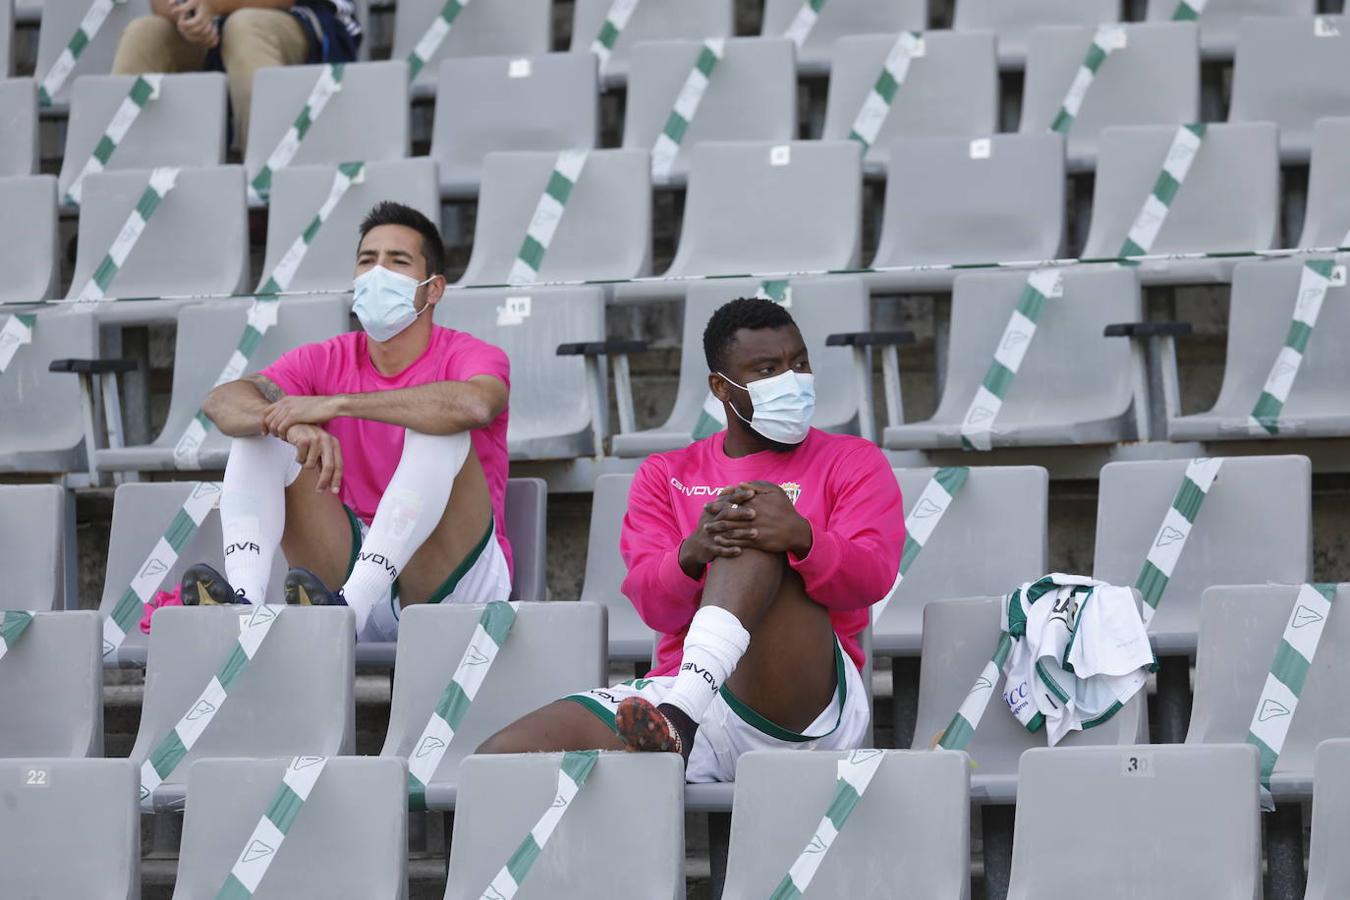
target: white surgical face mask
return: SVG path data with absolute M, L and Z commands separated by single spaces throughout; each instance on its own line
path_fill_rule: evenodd
M 355 300 L 353 309 L 367 334 L 378 342 L 388 341 L 413 324 L 419 314 L 414 305 L 415 289 L 430 282 L 435 275 L 419 283 L 412 278 L 377 265 L 354 279 Z
M 747 420 L 731 405 L 733 413 L 764 438 L 778 443 L 792 445 L 800 444 L 808 434 L 815 407 L 814 379 L 812 374 L 789 370 L 775 376 L 750 382 L 743 387 L 720 373 L 716 373 L 730 384 L 748 393 L 752 403 L 752 418 Z

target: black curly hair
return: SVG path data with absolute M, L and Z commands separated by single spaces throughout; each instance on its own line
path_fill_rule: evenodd
M 710 371 L 715 372 L 723 370 L 726 364 L 725 353 L 734 342 L 736 332 L 741 329 L 760 330 L 795 326 L 795 322 L 786 308 L 770 300 L 752 297 L 735 299 L 718 308 L 709 319 L 703 335 L 705 357 Z
M 418 232 L 422 239 L 422 250 L 429 276 L 443 273 L 445 266 L 445 254 L 444 245 L 437 227 L 423 214 L 414 208 L 392 201 L 382 201 L 370 210 L 360 225 L 358 247 L 372 229 L 385 225 L 397 225 L 406 227 Z

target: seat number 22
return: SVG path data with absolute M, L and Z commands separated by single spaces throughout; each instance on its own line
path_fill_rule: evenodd
M 25 786 L 38 787 L 48 787 L 48 770 L 42 769 L 28 769 L 23 771 L 23 782 Z

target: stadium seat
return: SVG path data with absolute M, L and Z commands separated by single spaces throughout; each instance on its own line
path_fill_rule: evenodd
M 1310 156 L 1314 123 L 1322 117 L 1350 115 L 1350 18 L 1342 16 L 1247 18 L 1239 23 L 1229 120 L 1233 122 L 1273 122 L 1279 127 L 1280 155 L 1285 163 L 1306 164 Z
M 1211 124 L 1149 252 L 1156 255 L 1182 253 L 1251 251 L 1279 247 L 1279 164 L 1276 127 L 1268 122 L 1237 124 Z M 1086 258 L 1117 257 L 1157 180 L 1177 130 L 1174 126 L 1107 127 L 1101 133 L 1090 229 L 1081 255 Z M 1234 260 L 1178 260 L 1147 262 L 1136 267 L 1144 286 L 1226 282 L 1231 276 Z
M 80 385 L 76 378 L 52 375 L 47 369 L 53 360 L 72 357 L 89 358 L 98 355 L 99 331 L 94 310 L 67 307 L 38 310 L 32 331 L 32 344 L 19 347 L 8 369 L 0 378 L 0 408 L 3 412 L 4 427 L 0 429 L 0 473 L 62 473 L 87 470 Z M 6 222 L 20 227 L 25 223 L 16 217 L 0 217 L 0 231 L 10 235 L 21 229 L 6 229 Z M 44 176 L 45 186 L 54 201 L 55 177 Z M 0 254 L 7 256 L 11 248 L 0 242 Z M 6 185 L 0 182 L 0 197 Z M 12 273 L 23 268 L 8 268 Z
M 51 110 L 62 112 L 68 108 L 71 88 L 76 79 L 85 75 L 105 75 L 110 73 L 120 36 L 128 24 L 137 17 L 151 14 L 149 0 L 126 0 L 114 4 L 98 30 L 85 44 L 68 77 L 51 98 Z M 51 0 L 43 4 L 38 40 L 35 77 L 39 84 L 43 81 L 76 35 L 91 5 L 77 0 Z
M 0 732 L 0 757 L 97 757 L 103 754 L 103 677 L 101 659 L 101 621 L 94 611 L 39 612 L 0 660 L 0 720 L 5 723 Z
M 833 56 L 833 43 L 841 37 L 859 34 L 895 34 L 901 30 L 924 31 L 928 22 L 928 0 L 837 0 L 827 4 L 810 4 L 818 7 L 818 18 L 799 50 L 797 60 L 799 73 L 809 76 L 827 75 Z M 767 0 L 764 11 L 762 37 L 785 36 L 796 17 L 806 4 L 805 0 Z
M 1350 170 L 1343 163 L 1350 151 L 1350 117 L 1320 119 L 1315 123 L 1304 222 L 1298 246 L 1302 248 L 1331 247 L 1346 245 L 1345 237 L 1350 233 Z
M 1237 42 L 1239 25 L 1244 18 L 1254 16 L 1312 16 L 1317 6 L 1316 0 L 1224 0 L 1206 4 L 1198 19 L 1202 54 L 1207 59 L 1232 59 Z M 1148 0 L 1146 19 L 1150 21 L 1173 20 L 1179 5 L 1179 0 Z
M 542 478 L 512 478 L 507 481 L 505 497 L 505 530 L 512 547 L 513 559 L 513 581 L 511 599 L 527 602 L 541 602 L 549 599 L 546 578 L 546 528 L 548 485 Z
M 482 179 L 485 154 L 497 151 L 551 151 L 596 148 L 599 135 L 599 106 L 596 61 L 593 56 L 576 54 L 545 54 L 516 57 L 496 56 L 449 59 L 441 64 L 430 155 L 436 163 L 442 197 L 466 200 L 477 196 Z
M 30 78 L 0 78 L 0 178 L 35 174 L 38 168 L 38 123 L 36 82 Z M 3 41 L 3 12 L 0 12 L 0 42 Z M 0 3 L 0 11 L 6 4 Z M 4 75 L 0 64 L 0 76 Z
M 230 685 L 228 696 L 180 763 L 153 792 L 155 808 L 182 809 L 187 774 L 196 760 L 238 757 L 255 758 L 306 755 L 336 756 L 354 752 L 354 617 L 351 609 L 332 607 L 274 607 L 279 614 L 256 654 Z M 130 757 L 139 766 L 150 757 L 183 717 L 196 714 L 198 699 L 237 647 L 245 623 L 255 610 L 251 607 L 166 607 L 155 611 L 149 648 L 140 725 Z
M 193 764 L 187 774 L 189 799 L 185 812 L 174 900 L 211 900 L 221 895 L 241 853 L 248 851 L 245 862 L 275 854 L 262 880 L 248 895 L 258 900 L 304 897 L 399 898 L 407 895 L 407 769 L 397 760 L 365 757 L 328 759 L 302 806 L 288 808 L 285 813 L 293 816 L 284 832 L 284 844 L 272 846 L 263 834 L 252 844 L 255 828 L 271 806 L 289 767 L 316 766 L 316 758 L 294 759 L 210 759 Z
M 1112 748 L 1039 749 L 1026 753 L 1021 762 L 1010 900 L 1067 900 L 1084 896 L 1084 884 L 1108 885 L 1117 896 L 1153 900 L 1192 896 L 1240 898 L 1261 897 L 1260 814 L 1257 787 L 1257 754 L 1251 746 L 1182 747 L 1152 746 Z M 1086 808 L 1091 808 L 1093 827 L 1064 827 Z
M 655 40 L 690 40 L 701 41 L 707 38 L 725 38 L 734 35 L 733 0 L 681 0 L 681 2 L 639 2 L 615 42 L 607 62 L 601 69 L 602 83 L 607 87 L 625 83 L 629 75 L 633 47 L 637 42 Z M 613 0 L 576 0 L 572 29 L 571 52 L 590 52 L 613 4 Z
M 13 73 L 14 69 L 13 56 L 13 44 L 15 11 L 13 2 L 0 3 L 0 79 L 9 78 Z
M 1346 772 L 1350 769 L 1350 739 L 1324 740 L 1316 749 L 1314 763 L 1314 792 L 1307 891 L 1303 900 L 1334 900 L 1350 890 L 1350 873 L 1347 869 L 1347 858 L 1344 852 L 1347 836 L 1347 812 L 1350 808 L 1350 798 L 1345 795 L 1350 782 Z
M 104 165 L 104 170 L 148 170 L 159 166 L 200 167 L 219 166 L 225 162 L 226 120 L 226 78 L 220 71 L 164 75 L 157 98 L 147 101 Z M 76 78 L 70 93 L 70 110 L 59 182 L 59 196 L 64 204 L 71 187 L 84 169 L 137 80 L 137 75 L 93 75 Z M 221 198 L 214 198 L 214 202 L 210 208 L 225 206 Z
M 879 177 L 888 171 L 890 146 L 902 137 L 983 137 L 998 131 L 998 76 L 993 35 L 988 33 L 960 34 L 944 30 L 924 34 L 924 55 L 912 58 L 904 79 L 895 94 L 886 117 L 864 156 L 864 173 Z M 847 139 L 862 108 L 883 70 L 884 63 L 897 39 L 893 34 L 844 36 L 835 42 L 822 138 L 829 141 Z
M 73 494 L 68 501 L 66 491 L 61 485 L 0 485 L 0 570 L 5 573 L 5 590 L 0 593 L 0 610 L 44 611 L 63 608 L 64 602 L 64 569 L 69 554 L 75 554 L 76 549 L 63 547 L 69 503 L 74 503 Z M 77 605 L 78 598 L 70 598 L 72 605 Z
M 651 210 L 650 165 L 647 153 L 634 150 L 592 150 L 570 194 L 560 221 L 535 276 L 540 281 L 630 278 L 649 274 L 651 261 Z M 507 283 L 534 215 L 553 173 L 559 154 L 549 153 L 491 153 L 483 163 L 484 182 L 477 209 L 473 249 L 460 285 L 499 285 Z
M 14 23 L 36 23 L 40 22 L 43 0 L 14 0 Z
M 414 79 L 412 87 L 415 98 L 431 96 L 436 91 L 438 66 L 444 59 L 471 56 L 546 54 L 550 49 L 552 20 L 551 0 L 495 0 L 490 3 L 461 4 L 461 8 L 436 51 Z M 443 0 L 407 0 L 396 7 L 392 59 L 406 59 L 437 20 L 445 7 Z
M 949 751 L 929 752 L 889 751 L 811 880 L 807 897 L 872 897 L 889 889 L 917 897 L 969 898 L 970 888 L 969 762 L 964 754 Z M 837 762 L 848 755 L 835 752 L 753 751 L 738 760 L 725 897 L 764 897 L 771 896 L 810 841 L 825 811 L 831 807 L 837 786 Z
M 516 620 L 458 728 L 426 791 L 427 806 L 438 809 L 457 808 L 457 790 L 468 785 L 460 781 L 462 763 L 482 742 L 523 715 L 572 693 L 604 685 L 607 677 L 604 659 L 605 613 L 602 606 L 584 603 L 524 603 L 519 606 Z M 407 758 L 418 750 L 423 731 L 446 690 L 477 628 L 484 606 L 463 604 L 420 605 L 405 607 L 401 622 L 388 730 L 380 756 Z
M 16 898 L 77 897 L 89 900 L 138 900 L 141 896 L 140 873 L 141 820 L 136 808 L 137 784 L 135 767 L 126 759 L 43 759 L 0 760 L 0 832 L 6 836 L 0 847 L 0 895 Z
M 1200 120 L 1200 60 L 1197 25 L 1188 22 L 1121 25 L 1126 42 L 1103 60 L 1067 133 L 1067 156 L 1069 171 L 1089 171 L 1095 167 L 1100 133 L 1104 127 L 1126 125 L 1163 125 L 1178 126 Z M 1054 125 L 1067 95 L 1093 43 L 1096 29 L 1092 26 L 1048 26 L 1030 31 L 1020 129 L 1024 134 L 1046 131 Z
M 875 291 L 950 290 L 956 273 L 945 266 L 950 264 L 1052 259 L 1062 254 L 1065 236 L 1065 176 L 1064 139 L 1060 134 L 1048 133 L 1019 135 L 1002 134 L 984 138 L 918 138 L 897 140 L 891 147 L 882 230 L 873 267 L 936 266 L 935 270 L 872 274 L 867 279 Z
M 894 450 L 962 448 L 964 427 L 987 409 L 975 405 L 997 352 L 1017 340 L 1031 340 L 1016 376 L 1002 397 L 1004 403 L 990 427 L 989 442 L 995 447 L 1107 444 L 1138 438 L 1133 388 L 1144 375 L 1126 342 L 1103 337 L 1104 327 L 1115 322 L 1140 320 L 1143 307 L 1137 278 L 1130 269 L 1065 269 L 1061 296 L 1047 300 L 1033 334 L 1005 332 L 1028 284 L 1029 271 L 960 274 L 955 280 L 952 303 L 950 346 L 940 402 L 931 419 L 910 424 L 890 424 L 884 431 L 883 446 Z
M 0 303 L 47 299 L 53 296 L 58 286 L 59 275 L 58 248 L 57 183 L 55 177 L 47 175 L 0 177 L 0 208 L 13 213 L 0 218 L 0 264 L 10 276 L 0 283 Z
M 689 121 L 668 175 L 654 178 L 658 187 L 684 184 L 688 176 L 690 152 L 701 141 L 765 141 L 785 144 L 797 134 L 797 94 L 794 45 L 787 38 L 747 38 L 727 40 L 693 118 Z M 685 83 L 704 49 L 702 42 L 691 40 L 643 42 L 632 49 L 622 146 L 652 152 L 683 90 Z
M 1010 4 L 1002 0 L 955 0 L 953 29 L 957 31 L 989 30 L 996 33 L 1000 66 L 1006 68 L 1019 69 L 1026 60 L 1030 31 L 1044 25 L 1079 25 L 1094 26 L 1102 23 L 1119 21 L 1121 0 L 1023 0 Z
M 645 664 L 652 659 L 655 633 L 642 622 L 630 600 L 620 592 L 627 572 L 620 552 L 620 537 L 622 521 L 626 512 L 632 476 L 625 474 L 608 474 L 597 477 L 594 488 L 581 600 L 603 606 L 607 609 L 608 656 L 610 660 Z
M 598 897 L 622 897 L 628 900 L 665 900 L 685 894 L 684 819 L 682 801 L 684 774 L 679 759 L 670 754 L 603 753 L 531 868 L 520 897 L 546 897 L 552 900 L 587 900 Z M 549 807 L 557 793 L 561 754 L 529 754 L 514 756 L 474 756 L 462 763 L 463 801 L 457 809 L 445 900 L 471 900 L 482 896 L 517 847 Z M 640 798 L 643 814 L 639 828 L 630 820 L 635 798 Z
M 855 377 L 853 359 L 845 347 L 828 347 L 825 340 L 832 334 L 866 332 L 870 324 L 869 298 L 860 278 L 799 278 L 791 281 L 790 311 L 800 328 L 809 352 L 818 388 L 813 426 L 828 431 L 858 433 L 860 398 L 864 396 Z M 735 297 L 754 296 L 759 286 L 755 281 L 717 279 L 689 283 L 686 294 L 679 384 L 672 412 L 664 424 L 656 428 L 613 436 L 611 443 L 615 456 L 633 458 L 684 447 L 691 443 L 705 402 L 709 395 L 707 363 L 703 353 L 702 334 L 709 319 L 718 308 Z

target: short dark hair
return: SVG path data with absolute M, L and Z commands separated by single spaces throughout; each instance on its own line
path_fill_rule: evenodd
M 704 352 L 709 370 L 715 372 L 725 369 L 725 353 L 734 342 L 736 332 L 741 329 L 761 330 L 795 326 L 795 322 L 786 308 L 770 300 L 758 298 L 739 298 L 726 303 L 715 311 L 708 322 L 703 335 Z
M 372 208 L 360 225 L 358 246 L 372 229 L 386 225 L 397 225 L 409 228 L 419 233 L 422 239 L 422 253 L 427 264 L 428 276 L 443 274 L 445 266 L 445 250 L 438 228 L 424 215 L 414 208 L 392 201 L 382 201 Z

